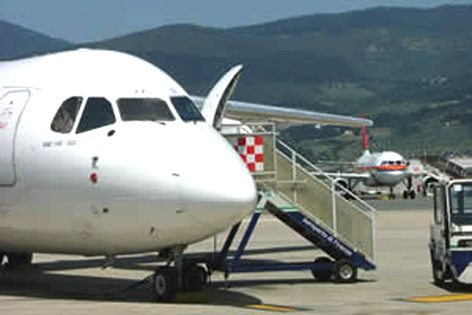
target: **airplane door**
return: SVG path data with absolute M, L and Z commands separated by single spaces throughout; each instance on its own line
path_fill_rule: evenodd
M 22 90 L 20 91 L 11 91 L 1 96 L 0 101 L 0 185 L 12 185 L 15 183 L 14 150 L 16 129 L 23 110 L 28 101 L 30 95 L 28 90 Z

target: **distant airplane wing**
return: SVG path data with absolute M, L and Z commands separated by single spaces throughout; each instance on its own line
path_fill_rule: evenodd
M 322 113 L 311 111 L 273 106 L 247 102 L 235 101 L 228 101 L 225 117 L 239 120 L 243 122 L 267 120 L 277 122 L 282 122 L 304 124 L 309 124 L 330 125 L 352 127 L 373 126 L 373 121 L 366 119 L 340 115 Z M 203 102 L 204 98 L 197 96 L 192 96 L 192 100 L 200 106 Z
M 355 179 L 368 179 L 372 176 L 368 173 L 356 173 L 336 172 L 327 172 L 327 173 L 320 174 L 322 173 L 312 173 L 313 175 L 317 175 L 319 176 L 324 174 L 325 175 L 336 178 Z

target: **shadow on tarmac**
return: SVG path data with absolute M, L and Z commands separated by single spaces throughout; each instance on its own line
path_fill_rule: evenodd
M 456 293 L 454 294 L 463 293 L 472 293 L 472 284 L 465 284 L 452 281 L 450 282 L 446 282 L 441 285 L 431 282 L 431 284 L 437 287 L 447 291 L 450 293 Z
M 341 286 L 345 285 L 348 286 L 352 286 L 352 283 L 344 284 L 340 283 L 317 281 L 310 277 L 312 276 L 307 273 L 307 279 L 301 279 L 300 278 L 294 279 L 287 278 L 279 279 L 261 279 L 253 280 L 255 279 L 245 280 L 240 279 L 236 280 L 231 280 L 226 283 L 223 281 L 213 282 L 211 287 L 225 287 L 230 288 L 249 287 L 267 285 L 294 285 L 298 284 L 323 285 L 325 288 L 327 284 L 335 286 Z M 354 283 L 364 283 L 377 282 L 374 280 L 365 280 L 359 279 Z M 278 289 L 274 287 L 274 290 Z
M 85 259 L 68 260 L 60 260 L 48 262 L 34 263 L 33 268 L 42 271 L 61 271 L 92 268 L 99 268 L 103 267 L 105 261 L 104 258 L 83 258 Z M 113 265 L 114 269 L 136 270 L 154 272 L 158 262 L 163 262 L 166 260 L 159 259 L 157 255 L 153 254 L 145 254 L 147 255 L 120 256 L 115 259 Z M 312 245 L 307 245 L 305 246 L 277 247 L 258 249 L 249 249 L 245 250 L 244 257 L 253 255 L 270 254 L 293 252 L 300 251 L 315 250 L 316 248 Z M 199 257 L 211 256 L 213 253 L 189 253 L 184 256 L 191 260 L 192 258 Z M 230 251 L 228 255 L 231 257 L 236 252 Z
M 66 274 L 64 272 L 83 269 L 100 269 L 104 263 L 104 258 L 73 258 L 64 260 L 41 262 L 35 264 L 10 270 L 4 267 L 0 269 L 0 295 L 49 299 L 63 299 L 87 301 L 144 303 L 154 303 L 150 281 L 110 276 L 103 277 L 90 275 Z M 249 305 L 258 305 L 263 302 L 257 297 L 232 290 L 245 287 L 283 284 L 290 285 L 308 283 L 312 284 L 316 282 L 308 270 L 304 279 L 281 278 L 261 279 L 236 279 L 228 281 L 213 281 L 209 287 L 198 293 L 184 293 L 178 294 L 176 303 L 182 303 L 241 307 L 245 308 Z M 149 271 L 149 276 L 158 265 L 158 260 L 155 254 L 118 257 L 115 261 L 113 268 L 119 270 L 130 270 Z M 268 252 L 275 252 L 295 249 L 291 248 L 260 249 L 250 250 L 248 254 L 260 254 Z M 313 250 L 313 246 L 301 246 L 295 250 Z M 327 283 L 319 282 L 320 286 Z
M 154 303 L 152 295 L 151 285 L 149 280 L 137 286 L 139 280 L 118 278 L 88 276 L 82 275 L 71 275 L 43 272 L 36 266 L 32 268 L 20 268 L 20 270 L 0 270 L 0 294 L 19 297 L 51 299 L 110 302 L 149 303 Z M 201 292 L 183 293 L 178 294 L 176 303 L 184 303 L 242 307 L 255 304 L 261 304 L 261 300 L 255 297 L 223 288 L 215 288 L 211 287 L 205 289 Z

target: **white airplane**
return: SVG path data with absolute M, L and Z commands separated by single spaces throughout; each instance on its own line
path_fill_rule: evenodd
M 411 178 L 412 174 L 409 169 L 409 164 L 407 160 L 402 157 L 399 153 L 391 151 L 374 152 L 370 152 L 367 132 L 365 125 L 362 129 L 362 139 L 364 151 L 362 155 L 354 162 L 354 166 L 360 173 L 340 173 L 330 174 L 337 177 L 337 182 L 344 187 L 353 190 L 355 186 L 361 182 L 366 186 L 371 187 L 376 187 L 381 186 L 389 188 L 389 198 L 395 198 L 393 191 L 394 187 L 400 183 L 404 183 L 406 188 L 403 193 L 403 198 L 407 199 L 409 197 L 413 199 L 416 195 L 411 182 Z
M 253 104 L 233 105 L 226 102 L 239 77 L 241 67 L 237 66 L 224 75 L 207 97 L 200 113 L 184 89 L 162 70 L 143 60 L 127 54 L 111 51 L 79 49 L 0 64 L 0 263 L 5 259 L 10 267 L 32 262 L 32 252 L 90 255 L 103 255 L 111 260 L 115 255 L 156 251 L 170 253 L 168 266 L 157 269 L 153 276 L 153 287 L 157 301 L 172 301 L 177 291 L 188 287 L 201 288 L 206 278 L 205 269 L 195 265 L 183 265 L 183 251 L 187 246 L 220 232 L 244 218 L 255 208 L 257 193 L 253 179 L 238 154 L 217 130 L 224 116 L 241 117 L 258 108 L 258 114 L 278 120 L 289 114 L 286 120 L 354 126 L 371 125 L 369 120 L 265 106 L 262 110 Z

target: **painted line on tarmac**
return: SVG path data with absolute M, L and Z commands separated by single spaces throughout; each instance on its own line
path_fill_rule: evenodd
M 454 294 L 452 295 L 447 295 L 429 296 L 425 296 L 413 297 L 404 299 L 405 301 L 419 303 L 440 303 L 453 302 L 468 301 L 472 301 L 472 294 Z
M 285 313 L 299 311 L 302 309 L 286 306 L 275 305 L 263 304 L 252 304 L 250 305 L 245 305 L 244 307 L 246 308 L 258 310 L 276 312 Z

